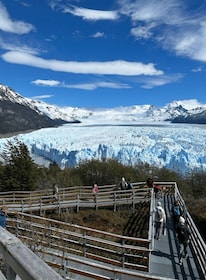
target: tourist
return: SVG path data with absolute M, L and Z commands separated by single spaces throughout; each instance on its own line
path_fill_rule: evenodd
M 56 200 L 58 200 L 58 194 L 59 190 L 57 184 L 54 183 L 53 186 L 53 198 Z
M 96 202 L 97 194 L 99 190 L 97 183 L 94 183 L 92 189 L 92 191 L 95 204 Z
M 155 239 L 159 240 L 161 236 L 162 232 L 164 232 L 166 225 L 166 216 L 165 211 L 161 205 L 161 202 L 159 202 L 158 201 L 157 206 L 155 210 Z
M 6 206 L 2 206 L 0 210 L 0 226 L 4 228 L 6 228 L 6 224 L 7 214 L 8 210 Z
M 187 249 L 189 242 L 191 233 L 186 223 L 185 224 L 185 219 L 181 216 L 180 216 L 177 228 L 177 236 L 179 244 L 180 249 L 179 254 L 179 265 L 182 265 L 183 263 L 183 258 L 187 259 L 189 255 L 188 254 Z
M 179 201 L 177 200 L 175 200 L 174 204 L 171 211 L 172 216 L 174 225 L 174 228 L 177 229 L 178 224 L 180 216 L 182 216 L 183 212 L 181 206 L 180 208 Z

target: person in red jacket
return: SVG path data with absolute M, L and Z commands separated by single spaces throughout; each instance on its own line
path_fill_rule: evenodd
M 96 197 L 99 190 L 98 187 L 97 183 L 94 183 L 92 190 L 93 195 L 94 199 L 95 204 L 96 202 Z

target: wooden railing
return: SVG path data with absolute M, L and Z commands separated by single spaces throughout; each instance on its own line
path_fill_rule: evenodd
M 16 191 L 0 192 L 0 204 L 2 205 L 7 204 L 5 205 L 10 205 L 14 204 L 14 207 L 17 203 L 18 205 L 25 204 L 32 204 L 39 203 L 40 200 L 44 201 L 53 202 L 54 198 L 51 187 L 50 189 L 46 189 L 34 191 Z M 76 200 L 78 194 L 80 199 L 85 200 L 92 199 L 92 186 L 69 186 L 71 187 L 59 188 L 58 200 L 62 201 L 69 200 Z M 97 194 L 97 198 L 103 194 L 109 193 L 112 194 L 117 194 L 122 192 L 114 185 L 107 185 L 105 186 L 99 186 L 99 193 Z M 155 183 L 160 184 L 164 187 L 164 192 L 170 194 L 174 194 L 174 182 L 157 182 Z M 137 192 L 137 190 L 145 192 L 149 192 L 150 189 L 145 187 L 145 182 L 139 182 L 137 183 L 133 183 L 134 187 L 133 191 Z
M 63 273 L 61 270 L 68 257 L 72 254 L 81 256 L 91 260 L 100 261 L 118 267 L 134 269 L 135 270 L 148 271 L 149 263 L 150 246 L 151 240 L 118 235 L 103 231 L 57 221 L 23 213 L 13 213 L 13 216 L 10 215 L 8 222 L 8 229 L 28 245 L 31 250 L 38 254 L 46 261 L 53 259 L 57 254 L 61 262 L 57 263 L 52 263 L 54 267 L 59 268 L 59 273 Z
M 170 278 L 152 275 L 146 272 L 142 272 L 133 270 L 122 269 L 114 266 L 110 266 L 99 263 L 89 261 L 86 259 L 82 259 L 73 255 L 74 256 L 69 256 L 65 261 L 64 267 L 65 275 L 64 273 L 64 278 L 69 280 L 76 279 L 85 279 L 84 277 L 88 277 L 86 279 L 107 280 L 135 280 L 133 279 L 139 280 L 143 279 L 144 280 L 175 280 Z M 73 277 L 74 274 L 74 279 Z
M 199 266 L 201 271 L 202 271 L 205 278 L 206 280 L 206 245 L 197 228 L 189 212 L 187 209 L 183 199 L 175 182 L 175 199 L 178 200 L 183 210 L 183 214 L 190 229 L 191 233 L 191 245 L 190 245 L 197 259 L 197 262 Z
M 21 278 L 17 279 L 27 280 L 31 279 L 36 280 L 40 279 L 49 280 L 62 280 L 63 278 L 43 261 L 26 246 L 17 238 L 13 235 L 4 229 L 5 228 L 0 227 L 0 244 L 1 264 L 2 262 L 2 257 L 6 261 L 5 265 L 5 269 L 7 272 L 5 276 L 3 273 L 0 273 L 0 279 L 15 280 L 17 275 Z
M 151 189 L 138 187 L 145 185 L 139 182 L 132 191 L 114 191 L 113 186 L 101 187 L 95 204 L 91 191 L 91 187 L 78 188 L 60 190 L 60 196 L 59 201 L 53 201 L 52 192 L 50 190 L 33 193 L 24 193 L 22 198 L 18 192 L 14 194 L 8 194 L 3 197 L 3 202 L 8 205 L 10 210 L 18 211 L 19 208 L 22 213 L 13 212 L 13 217 L 10 212 L 8 223 L 8 229 L 16 235 L 50 265 L 56 269 L 64 278 L 69 279 L 68 274 L 73 272 L 82 275 L 90 274 L 90 279 L 113 279 L 117 275 L 122 275 L 125 273 L 136 275 L 137 279 L 161 279 L 161 277 L 148 276 L 147 274 L 141 274 L 140 270 L 147 273 L 149 269 L 149 259 L 150 253 L 153 248 L 153 227 L 152 214 L 149 218 L 148 239 L 133 238 L 109 233 L 75 225 L 68 224 L 24 213 L 26 210 L 31 213 L 37 211 L 42 213 L 51 207 L 61 210 L 69 207 L 73 207 L 78 211 L 84 207 L 112 207 L 114 211 L 121 203 L 130 204 L 132 208 L 136 203 L 143 201 L 149 201 L 150 213 L 154 207 L 153 193 Z M 206 262 L 206 247 L 190 215 L 186 209 L 182 198 L 175 182 L 159 182 L 163 188 L 166 194 L 175 194 L 175 197 L 185 209 L 184 213 L 192 233 L 192 238 L 190 246 L 195 253 L 198 265 L 205 276 Z M 87 266 L 97 265 L 98 260 L 105 264 L 99 265 L 103 271 L 110 271 L 109 274 L 114 276 L 102 276 L 93 272 L 85 271 L 80 268 L 78 264 L 88 262 Z M 132 269 L 129 273 L 125 268 Z M 73 261 L 76 265 L 70 266 Z M 20 205 L 23 200 L 23 207 Z M 112 264 L 115 268 L 110 268 Z
M 150 201 L 151 199 L 151 193 L 149 188 L 141 188 L 137 185 L 131 190 L 115 190 L 110 186 L 106 187 L 100 187 L 95 202 L 91 191 L 91 187 L 77 188 L 69 188 L 60 190 L 57 201 L 52 194 L 51 190 L 46 191 L 34 192 L 23 193 L 19 192 L 3 194 L 1 197 L 2 203 L 3 204 L 8 206 L 9 211 L 35 213 L 42 215 L 44 211 L 54 209 L 58 209 L 59 214 L 64 208 L 74 208 L 78 212 L 82 208 L 91 208 L 95 207 L 97 209 L 103 207 L 112 207 L 115 212 L 119 205 L 128 204 L 132 205 L 133 209 L 134 209 L 136 203 L 147 200 Z

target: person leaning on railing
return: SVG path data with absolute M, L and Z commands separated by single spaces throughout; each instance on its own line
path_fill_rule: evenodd
M 6 228 L 6 224 L 7 214 L 8 210 L 6 206 L 2 206 L 0 210 L 0 226 L 4 228 Z

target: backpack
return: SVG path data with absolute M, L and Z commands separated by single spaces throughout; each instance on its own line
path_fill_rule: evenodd
M 130 181 L 130 183 L 128 183 L 128 189 L 133 189 L 133 185 Z
M 179 226 L 178 233 L 178 237 L 179 241 L 183 242 L 187 242 L 189 239 L 190 232 L 189 231 L 186 225 L 182 225 L 184 226 Z
M 173 212 L 175 216 L 180 216 L 181 215 L 180 211 L 180 207 L 178 205 L 173 207 Z
M 161 221 L 163 218 L 163 213 L 162 209 L 158 207 L 156 213 L 156 217 L 158 221 Z

